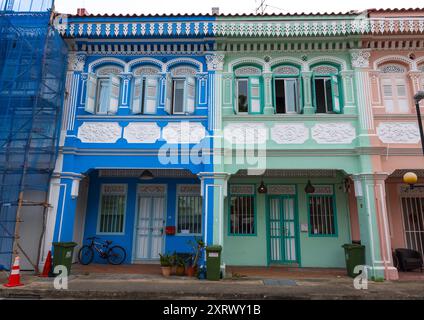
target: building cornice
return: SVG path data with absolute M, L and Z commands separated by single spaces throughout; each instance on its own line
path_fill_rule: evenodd
M 338 19 L 333 18 L 312 20 L 308 19 L 288 21 L 269 19 L 262 19 L 262 21 L 212 21 L 208 20 L 192 21 L 183 20 L 179 21 L 158 21 L 116 20 L 105 18 L 99 21 L 87 19 L 68 20 L 66 16 L 59 16 L 55 25 L 63 37 L 74 38 L 104 38 L 108 39 L 119 38 L 142 38 L 193 37 L 267 37 L 271 38 L 282 37 L 308 37 L 331 36 L 366 35 L 424 34 L 424 18 L 403 17 L 385 18 L 361 18 L 361 17 Z

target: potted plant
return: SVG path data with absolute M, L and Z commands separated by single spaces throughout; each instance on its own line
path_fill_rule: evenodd
M 176 261 L 176 275 L 179 276 L 184 276 L 185 274 L 185 262 L 183 258 L 182 257 L 178 257 Z
M 171 256 L 166 254 L 164 255 L 160 254 L 160 262 L 161 266 L 162 274 L 164 277 L 168 277 L 171 275 L 172 267 L 172 258 Z
M 191 245 L 192 243 L 194 254 L 194 258 L 191 265 L 188 267 L 187 274 L 190 277 L 195 277 L 198 271 L 198 263 L 201 256 L 202 251 L 204 247 L 204 243 L 202 239 L 196 239 L 196 241 L 194 245 L 190 240 Z

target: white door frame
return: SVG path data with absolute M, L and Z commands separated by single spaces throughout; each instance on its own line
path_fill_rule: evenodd
M 164 197 L 164 219 L 165 223 L 164 228 L 166 227 L 167 217 L 167 193 L 168 195 L 167 188 L 168 188 L 167 184 L 143 184 L 141 183 L 137 185 L 136 200 L 134 220 L 133 233 L 132 263 L 136 263 L 144 260 L 141 260 L 136 258 L 137 247 L 138 243 L 138 234 L 137 230 L 139 217 L 139 201 L 140 197 L 151 197 L 149 198 L 158 197 Z M 164 252 L 166 237 L 165 238 L 165 231 L 162 236 L 162 252 Z M 151 260 L 145 260 L 147 262 Z

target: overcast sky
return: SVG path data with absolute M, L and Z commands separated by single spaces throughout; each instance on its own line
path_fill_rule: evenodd
M 220 7 L 220 13 L 254 13 L 256 8 L 261 0 L 153 0 L 56 0 L 56 11 L 64 13 L 76 13 L 76 8 L 85 7 L 89 13 L 145 13 L 210 13 L 212 7 Z M 411 8 L 424 7 L 424 0 L 356 0 L 354 1 L 346 0 L 266 0 L 268 6 L 267 13 L 276 12 L 335 12 L 355 10 L 361 10 L 373 8 Z

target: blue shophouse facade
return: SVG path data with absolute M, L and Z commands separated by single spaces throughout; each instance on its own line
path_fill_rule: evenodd
M 124 247 L 127 252 L 127 263 L 157 260 L 160 253 L 191 252 L 194 241 L 200 237 L 209 244 L 213 243 L 213 215 L 215 177 L 213 173 L 212 139 L 216 109 L 214 98 L 216 57 L 214 53 L 214 41 L 207 37 L 213 16 L 126 17 L 104 16 L 62 16 L 57 20 L 58 28 L 67 42 L 70 50 L 59 159 L 51 188 L 51 199 L 56 204 L 49 214 L 45 248 L 53 241 L 75 241 L 80 247 L 87 237 L 96 236 Z

